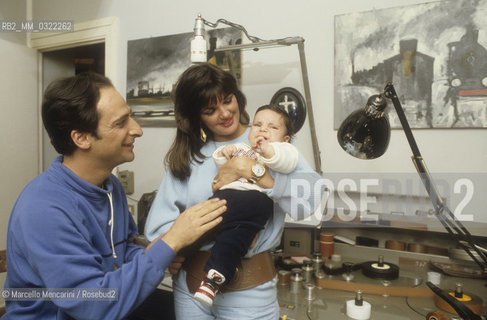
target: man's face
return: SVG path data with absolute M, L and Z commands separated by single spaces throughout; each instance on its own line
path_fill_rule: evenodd
M 98 139 L 93 137 L 91 152 L 92 151 L 96 161 L 99 161 L 100 166 L 106 166 L 111 170 L 122 163 L 132 161 L 135 156 L 133 151 L 135 138 L 142 136 L 143 133 L 141 127 L 130 116 L 130 109 L 121 95 L 112 87 L 100 88 L 100 98 L 97 106 L 97 110 L 99 114 L 99 121 L 97 129 Z

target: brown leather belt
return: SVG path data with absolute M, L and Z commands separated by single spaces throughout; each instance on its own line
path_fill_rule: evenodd
M 222 292 L 245 290 L 267 282 L 273 279 L 277 275 L 272 257 L 269 251 L 266 251 L 261 253 L 257 254 L 250 258 L 243 258 L 237 269 L 234 277 L 231 282 L 225 285 Z M 203 251 L 198 251 L 194 256 L 185 260 L 183 267 L 187 274 L 186 276 L 186 280 L 189 291 L 193 293 L 198 289 L 204 276 L 204 266 L 210 255 L 209 252 Z

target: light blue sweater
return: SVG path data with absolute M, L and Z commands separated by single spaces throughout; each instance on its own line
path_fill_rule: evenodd
M 166 172 L 153 203 L 145 227 L 147 240 L 151 240 L 168 231 L 170 227 L 179 214 L 187 208 L 209 198 L 212 194 L 211 183 L 217 172 L 217 168 L 212 156 L 213 152 L 219 147 L 225 144 L 232 144 L 240 142 L 248 143 L 248 129 L 243 135 L 232 141 L 220 142 L 209 141 L 201 150 L 206 157 L 201 165 L 194 162 L 191 166 L 192 174 L 186 181 L 181 181 L 173 177 L 170 171 Z M 252 256 L 258 253 L 274 248 L 279 245 L 283 229 L 286 212 L 296 219 L 304 219 L 313 213 L 319 205 L 322 193 L 313 187 L 321 177 L 308 166 L 300 154 L 296 169 L 291 174 L 282 174 L 270 171 L 275 181 L 273 189 L 263 189 L 275 202 L 274 211 L 265 228 L 260 233 L 254 247 L 248 251 L 247 256 Z M 214 306 L 247 307 L 270 305 L 276 298 L 275 280 L 255 288 L 234 292 L 230 292 L 216 296 Z M 293 180 L 298 181 L 307 181 L 310 187 L 309 202 L 309 207 L 295 204 L 300 202 L 295 199 L 301 196 L 299 192 L 293 192 Z M 180 271 L 174 279 L 173 285 L 186 290 L 184 269 Z M 211 244 L 202 248 L 209 251 Z
M 104 183 L 105 190 L 97 187 L 81 179 L 61 163 L 62 158 L 58 157 L 52 163 L 48 170 L 40 175 L 27 185 L 20 195 L 15 205 L 10 218 L 7 239 L 7 275 L 5 288 L 114 288 L 118 295 L 117 301 L 58 300 L 6 301 L 7 314 L 1 319 L 67 319 L 71 317 L 78 319 L 121 319 L 133 311 L 157 286 L 164 276 L 164 271 L 175 255 L 174 251 L 160 239 L 147 251 L 127 240 L 136 234 L 136 226 L 127 208 L 126 197 L 119 181 L 112 174 Z M 113 242 L 116 246 L 114 256 L 111 245 L 111 216 L 109 192 L 113 198 Z

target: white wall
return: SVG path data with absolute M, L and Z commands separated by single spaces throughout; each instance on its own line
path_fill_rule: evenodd
M 336 1 L 308 0 L 299 3 L 293 0 L 237 1 L 211 0 L 164 1 L 154 0 L 140 1 L 122 0 L 88 1 L 45 0 L 33 2 L 33 19 L 60 19 L 78 22 L 110 16 L 119 16 L 120 22 L 119 78 L 116 82 L 122 85 L 118 88 L 123 94 L 125 90 L 127 40 L 191 32 L 198 12 L 211 22 L 221 17 L 245 26 L 249 33 L 265 39 L 272 39 L 290 36 L 300 36 L 304 37 L 314 111 L 323 171 L 336 173 L 347 172 L 384 172 L 399 173 L 416 171 L 410 160 L 411 152 L 402 130 L 393 130 L 388 152 L 382 158 L 372 161 L 362 161 L 351 157 L 342 151 L 336 140 L 336 132 L 333 127 L 334 15 L 422 3 L 424 0 L 371 0 L 367 1 L 349 0 Z M 432 172 L 472 172 L 487 173 L 487 130 L 453 130 L 435 129 L 413 131 L 420 149 Z M 273 93 L 284 85 L 290 85 L 302 90 L 298 70 L 294 70 L 299 62 L 296 48 L 286 53 L 265 53 L 262 64 L 245 53 L 244 64 L 252 71 L 244 70 L 244 90 L 252 107 L 268 102 Z M 162 160 L 174 136 L 174 129 L 156 128 L 144 128 L 144 137 L 136 142 L 136 162 L 122 165 L 121 169 L 135 170 L 136 193 L 132 196 L 137 199 L 144 193 L 152 191 L 158 187 L 162 174 Z M 313 160 L 308 126 L 303 128 L 297 143 L 313 167 Z M 269 70 L 278 70 L 279 65 L 291 66 L 291 72 L 284 77 L 268 80 Z M 256 73 L 261 78 L 253 77 Z
M 37 89 L 36 72 L 36 56 L 34 51 L 24 46 L 4 40 L 0 38 L 0 84 L 0 102 L 2 113 L 0 120 L 0 127 L 3 133 L 0 138 L 0 144 L 2 152 L 0 159 L 1 172 L 0 177 L 2 184 L 0 195 L 0 249 L 4 249 L 6 245 L 6 234 L 9 215 L 17 196 L 27 182 L 37 175 L 37 102 L 36 93 Z
M 25 46 L 26 34 L 6 33 L 0 33 L 0 108 L 1 112 L 0 121 L 0 127 L 2 131 L 0 135 L 0 148 L 1 152 L 0 163 L 0 179 L 1 183 L 0 192 L 0 250 L 6 249 L 6 238 L 8 221 L 11 210 L 20 191 L 37 173 L 37 68 L 37 58 L 35 51 Z M 26 20 L 26 7 L 24 1 L 0 1 L 0 20 Z M 0 287 L 3 288 L 6 274 L 2 273 L 0 277 Z M 0 307 L 4 304 L 3 298 L 0 297 Z
M 0 146 L 1 150 L 0 165 L 1 169 L 0 176 L 1 185 L 0 200 L 0 249 L 6 249 L 6 233 L 8 220 L 10 212 L 19 193 L 27 182 L 37 175 L 37 58 L 35 51 L 25 46 L 25 34 L 0 33 L 0 106 L 1 110 L 0 125 L 2 132 L 0 136 Z M 5 2 L 0 2 L 0 20 L 7 19 L 25 19 L 25 6 L 21 4 L 14 6 Z

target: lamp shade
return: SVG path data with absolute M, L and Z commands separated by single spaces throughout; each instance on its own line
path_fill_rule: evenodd
M 340 145 L 345 151 L 356 158 L 365 159 L 374 159 L 380 157 L 386 152 L 390 138 L 390 124 L 384 112 L 387 104 L 384 98 L 380 95 L 375 95 L 370 97 L 365 108 L 354 111 L 343 121 L 337 133 L 337 138 Z

